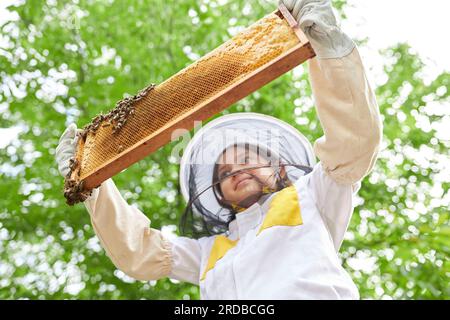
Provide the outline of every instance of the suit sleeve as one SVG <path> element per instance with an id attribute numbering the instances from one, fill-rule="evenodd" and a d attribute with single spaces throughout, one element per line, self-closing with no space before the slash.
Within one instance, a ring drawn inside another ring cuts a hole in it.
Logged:
<path id="1" fill-rule="evenodd" d="M 309 63 L 309 75 L 318 116 L 325 134 L 314 143 L 314 150 L 316 155 L 321 161 L 324 170 L 332 179 L 341 184 L 352 184 L 359 181 L 372 170 L 375 163 L 382 136 L 382 126 L 378 107 L 374 93 L 368 81 L 357 47 L 355 47 L 351 53 L 343 58 L 329 59 L 312 58 Z"/>
<path id="2" fill-rule="evenodd" d="M 170 239 L 159 230 L 151 227 L 151 221 L 138 208 L 128 205 L 111 179 L 102 184 L 84 204 L 88 210 L 94 230 L 107 254 L 117 268 L 133 278 L 140 280 L 155 280 L 164 277 L 172 277 L 181 281 L 195 282 L 195 274 L 199 273 L 200 255 L 200 250 L 197 240 L 180 237 L 174 237 Z"/>
<path id="3" fill-rule="evenodd" d="M 375 96 L 367 78 L 357 47 L 355 47 L 351 53 L 343 58 L 329 59 L 311 59 L 309 65 L 309 74 L 318 116 L 325 134 L 314 143 L 314 151 L 320 161 L 314 168 L 307 178 L 307 186 L 326 225 L 337 252 L 340 247 L 352 215 L 354 204 L 354 196 L 361 186 L 361 181 L 372 169 L 375 163 L 382 135 L 382 126 L 378 107 Z"/>

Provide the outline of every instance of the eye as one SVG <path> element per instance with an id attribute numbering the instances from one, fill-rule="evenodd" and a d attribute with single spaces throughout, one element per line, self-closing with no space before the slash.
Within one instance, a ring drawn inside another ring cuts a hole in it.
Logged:
<path id="1" fill-rule="evenodd" d="M 228 170 L 224 170 L 226 171 L 222 171 L 222 173 L 221 173 L 219 178 L 222 179 L 226 177 L 230 174 L 230 171 Z"/>

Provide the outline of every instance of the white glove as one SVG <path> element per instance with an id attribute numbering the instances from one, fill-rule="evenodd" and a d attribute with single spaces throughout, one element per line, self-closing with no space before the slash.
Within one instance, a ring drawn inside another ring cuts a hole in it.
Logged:
<path id="1" fill-rule="evenodd" d="M 298 23 L 300 27 L 310 41 L 311 45 L 315 52 L 317 57 L 323 59 L 340 58 L 350 54 L 355 46 L 354 42 L 344 33 L 340 29 L 337 25 L 336 19 L 334 15 L 330 0 L 280 0 L 291 13 Z"/>
<path id="2" fill-rule="evenodd" d="M 56 149 L 55 156 L 59 171 L 62 176 L 66 177 L 69 172 L 69 160 L 74 157 L 78 140 L 77 132 L 82 130 L 77 130 L 77 126 L 72 122 L 66 129 L 59 139 L 59 143 Z"/>
<path id="3" fill-rule="evenodd" d="M 70 164 L 70 159 L 74 158 L 75 153 L 78 140 L 78 135 L 76 134 L 83 130 L 77 129 L 76 124 L 72 123 L 66 129 L 59 139 L 59 143 L 57 147 L 56 146 L 55 156 L 59 171 L 63 177 L 66 177 L 70 170 L 69 166 Z M 100 191 L 96 188 L 97 189 L 93 189 L 89 197 L 85 201 L 85 203 L 94 199 L 96 199 Z"/>

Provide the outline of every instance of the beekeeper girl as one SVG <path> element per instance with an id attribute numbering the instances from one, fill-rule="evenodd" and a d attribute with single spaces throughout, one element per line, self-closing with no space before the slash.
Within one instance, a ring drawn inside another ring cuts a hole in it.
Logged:
<path id="1" fill-rule="evenodd" d="M 238 113 L 219 117 L 198 131 L 185 149 L 180 165 L 180 184 L 182 193 L 188 204 L 182 220 L 182 228 L 191 236 L 168 236 L 149 226 L 151 221 L 135 207 L 127 204 L 110 178 L 104 182 L 85 202 L 95 231 L 103 247 L 117 268 L 134 278 L 141 280 L 153 280 L 167 277 L 200 285 L 201 299 L 358 299 L 359 295 L 356 286 L 341 265 L 337 255 L 353 211 L 352 197 L 360 187 L 360 181 L 374 166 L 382 134 L 378 108 L 373 91 L 370 86 L 357 48 L 351 39 L 338 28 L 329 0 L 282 0 L 309 39 L 317 56 L 309 61 L 309 75 L 319 119 L 325 135 L 316 141 L 313 148 L 303 135 L 288 124 L 270 116 L 251 113 Z M 74 155 L 76 126 L 71 124 L 62 136 L 55 155 L 63 177 L 68 173 L 68 161 Z M 321 160 L 316 164 L 315 155 Z"/>

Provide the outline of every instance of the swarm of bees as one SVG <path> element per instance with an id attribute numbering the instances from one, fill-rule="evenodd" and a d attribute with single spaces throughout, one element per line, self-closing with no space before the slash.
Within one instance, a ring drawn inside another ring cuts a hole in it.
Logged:
<path id="1" fill-rule="evenodd" d="M 138 93 L 131 97 L 127 97 L 117 102 L 115 107 L 106 115 L 100 114 L 95 117 L 90 124 L 86 125 L 83 129 L 79 134 L 81 138 L 85 141 L 88 134 L 95 134 L 99 127 L 107 127 L 112 126 L 112 132 L 116 135 L 121 130 L 131 115 L 132 116 L 135 112 L 135 103 L 140 100 L 144 97 L 152 90 L 157 86 L 155 84 L 151 84 L 143 89 Z"/>
<path id="2" fill-rule="evenodd" d="M 92 193 L 92 190 L 84 190 L 84 181 L 78 182 L 71 177 L 73 171 L 78 165 L 78 160 L 74 159 L 70 159 L 69 168 L 70 169 L 65 179 L 64 190 L 64 195 L 66 199 L 67 204 L 72 205 L 76 203 L 85 201 Z"/>
<path id="3" fill-rule="evenodd" d="M 114 108 L 107 115 L 100 114 L 93 118 L 91 123 L 85 126 L 79 134 L 77 135 L 85 141 L 88 134 L 95 134 L 99 127 L 107 127 L 112 126 L 112 130 L 113 134 L 117 134 L 123 128 L 130 116 L 132 116 L 135 112 L 135 103 L 140 100 L 156 87 L 156 84 L 150 84 L 135 95 L 131 97 L 127 97 L 117 102 Z M 72 172 L 79 167 L 79 161 L 71 158 L 69 166 L 69 172 L 65 179 L 64 190 L 64 194 L 67 204 L 72 205 L 76 203 L 85 201 L 91 194 L 93 190 L 85 190 L 84 185 L 84 181 L 77 181 L 72 178 Z M 124 149 L 122 145 L 119 145 L 117 152 L 121 153 Z"/>

